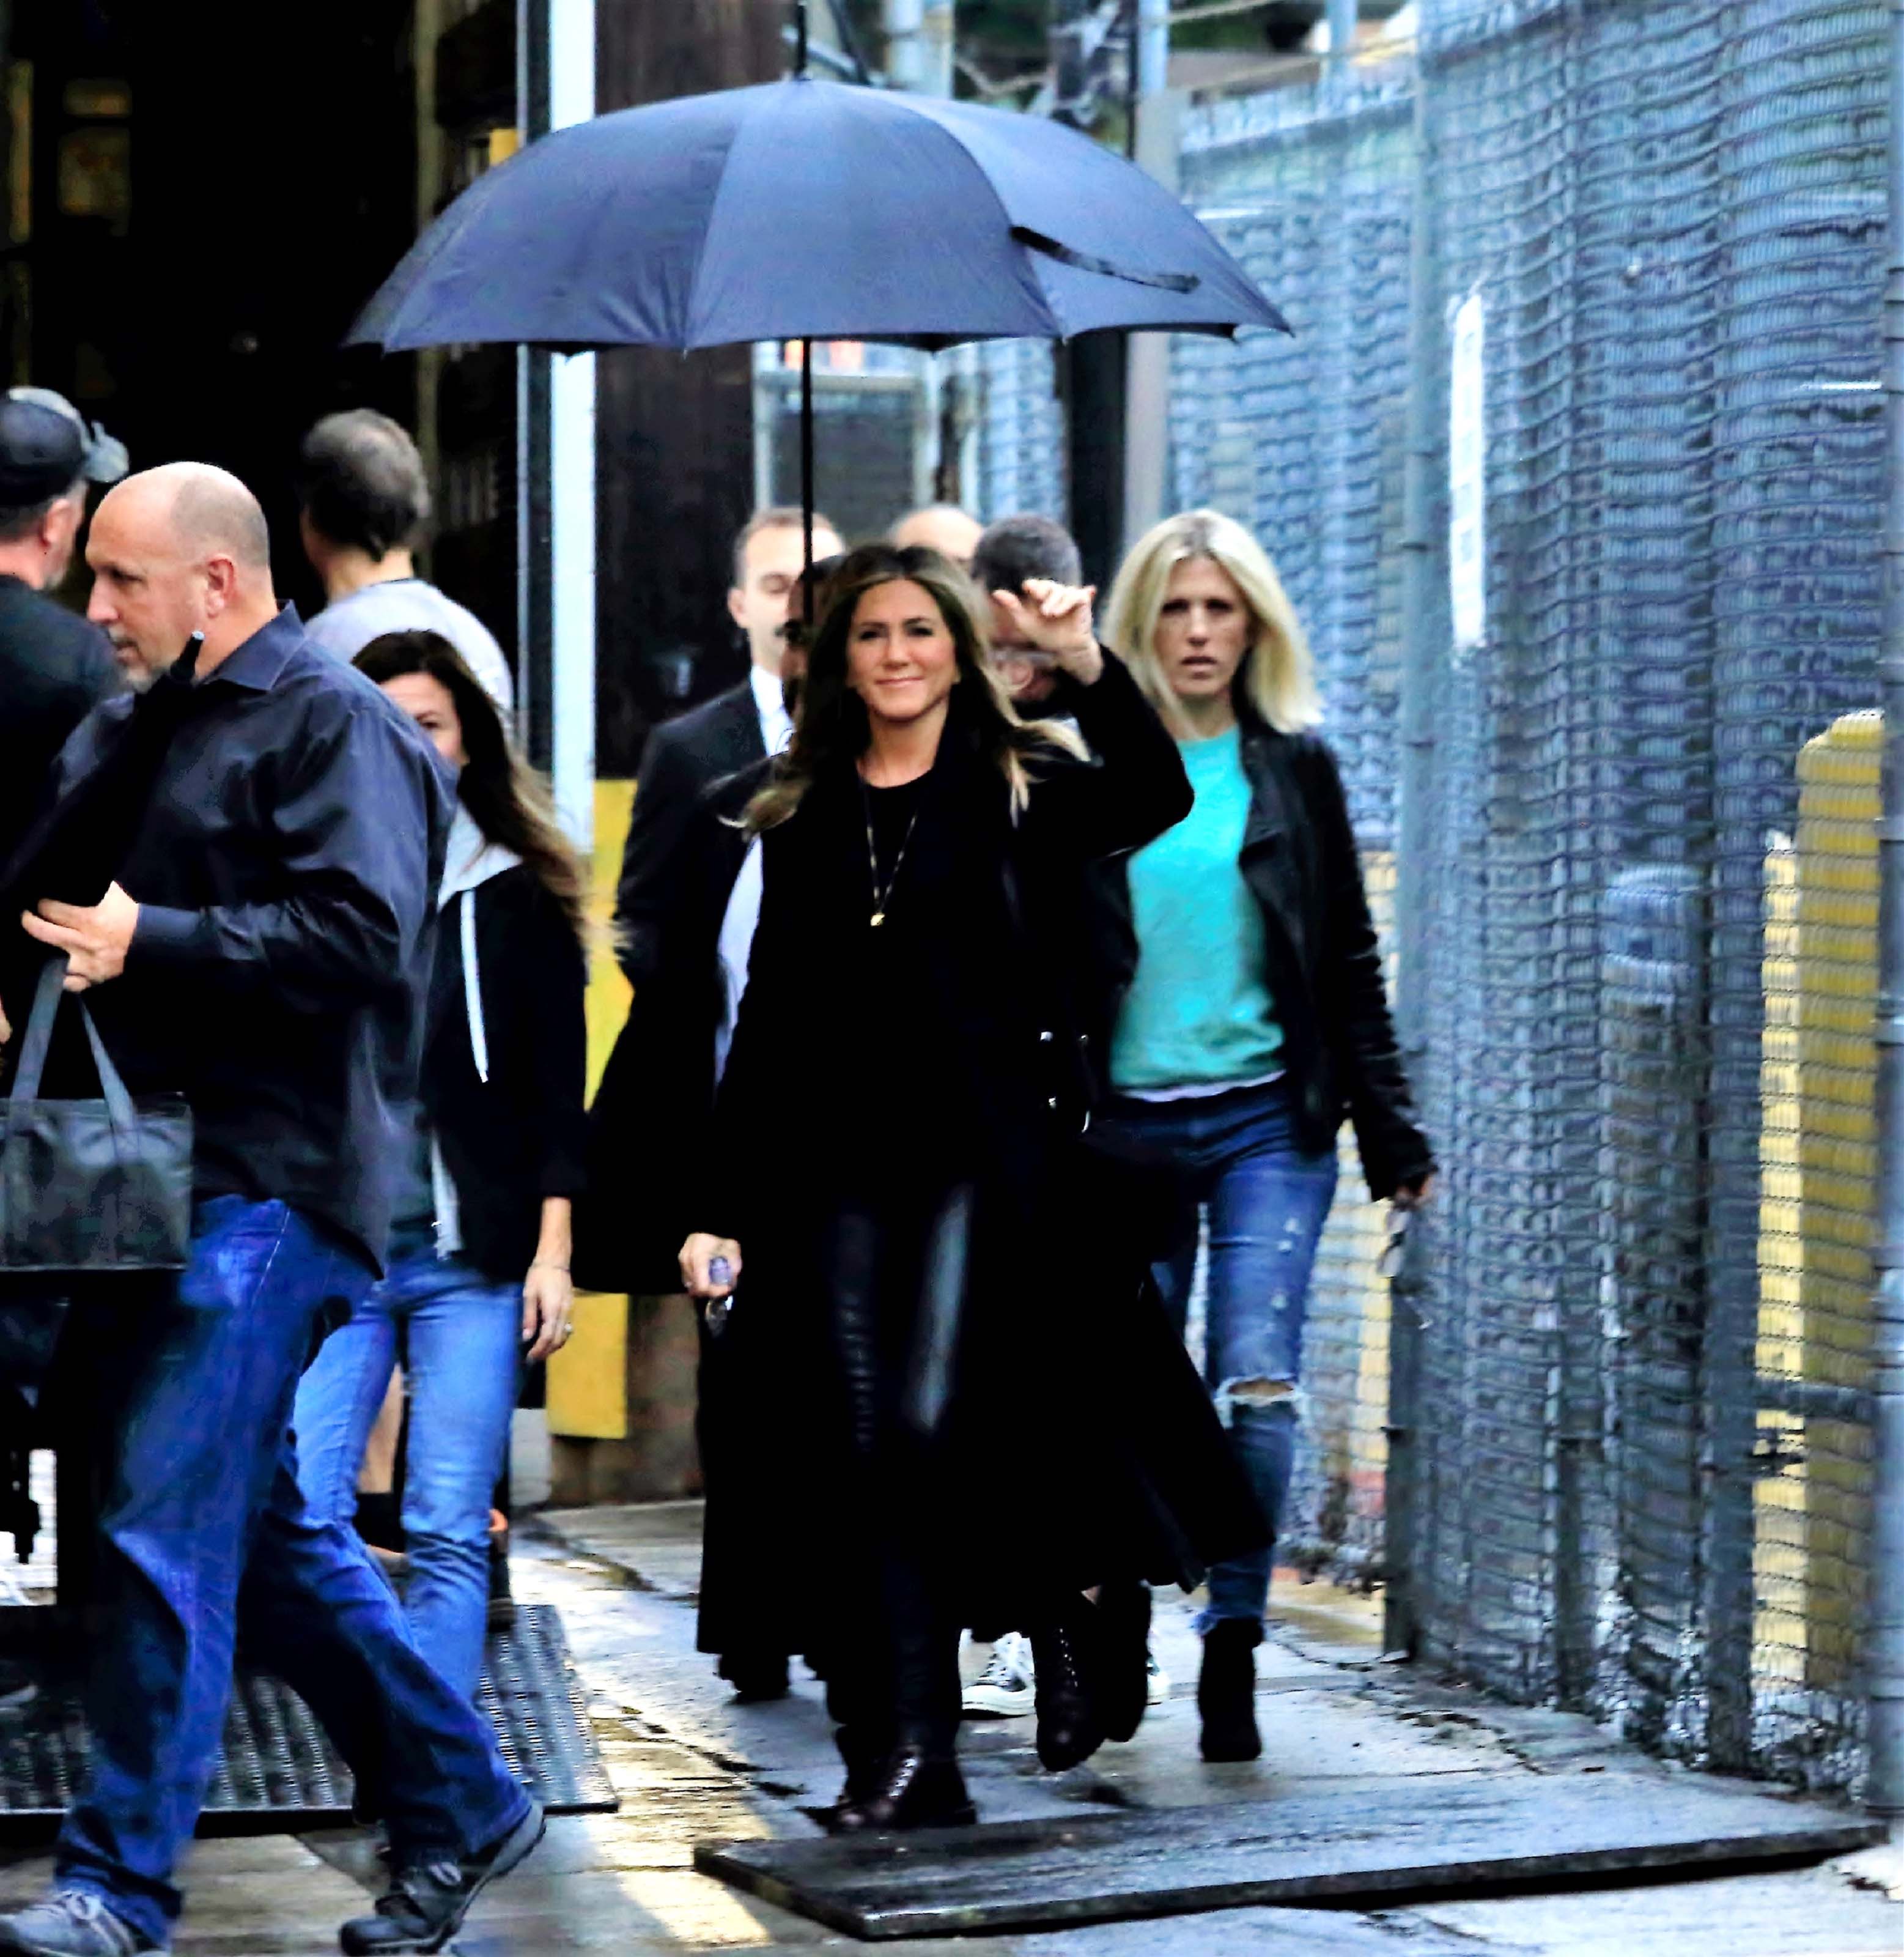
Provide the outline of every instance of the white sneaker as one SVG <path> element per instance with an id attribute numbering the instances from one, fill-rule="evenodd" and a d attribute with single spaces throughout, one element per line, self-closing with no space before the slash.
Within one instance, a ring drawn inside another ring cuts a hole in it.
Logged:
<path id="1" fill-rule="evenodd" d="M 1169 1694 L 1170 1681 L 1167 1673 L 1153 1652 L 1147 1650 L 1147 1705 L 1154 1707 L 1166 1702 Z"/>
<path id="2" fill-rule="evenodd" d="M 979 1677 L 965 1689 L 962 1708 L 967 1717 L 1012 1718 L 1030 1715 L 1035 1708 L 1035 1674 L 1030 1639 L 1019 1633 L 1009 1633 L 995 1643 L 990 1658 Z"/>

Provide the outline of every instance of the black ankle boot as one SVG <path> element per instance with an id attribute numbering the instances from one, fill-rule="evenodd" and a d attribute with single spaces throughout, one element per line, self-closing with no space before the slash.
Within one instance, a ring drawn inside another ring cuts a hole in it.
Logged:
<path id="1" fill-rule="evenodd" d="M 832 1813 L 870 1801 L 879 1788 L 886 1763 L 894 1750 L 892 1722 L 887 1721 L 878 1725 L 842 1723 L 835 1729 L 835 1740 L 845 1772 L 844 1789 Z"/>
<path id="2" fill-rule="evenodd" d="M 1261 1743 L 1254 1713 L 1255 1673 L 1253 1653 L 1263 1634 L 1260 1623 L 1246 1619 L 1220 1619 L 1205 1633 L 1198 1690 L 1198 1702 L 1202 1723 L 1200 1752 L 1206 1763 L 1252 1761 L 1261 1755 Z"/>
<path id="3" fill-rule="evenodd" d="M 1133 1738 L 1147 1711 L 1149 1693 L 1149 1635 L 1152 1613 L 1151 1592 L 1142 1582 L 1105 1584 L 1100 1588 L 1097 1606 L 1102 1649 L 1096 1699 L 1106 1738 L 1125 1743 Z"/>
<path id="4" fill-rule="evenodd" d="M 864 1792 L 855 1794 L 850 1769 L 847 1797 L 832 1812 L 828 1824 L 837 1833 L 879 1832 L 924 1828 L 969 1826 L 977 1818 L 955 1759 L 931 1756 L 912 1744 L 903 1743 L 885 1761 Z"/>
<path id="5" fill-rule="evenodd" d="M 1050 1772 L 1063 1772 L 1091 1756 L 1102 1744 L 1106 1735 L 1094 1691 L 1096 1660 L 1093 1620 L 1082 1614 L 1094 1611 L 1094 1607 L 1080 1601 L 1076 1614 L 1065 1620 L 1034 1628 L 1031 1633 L 1036 1678 L 1037 1750 L 1041 1763 Z"/>
<path id="6" fill-rule="evenodd" d="M 717 1675 L 734 1685 L 736 1699 L 741 1703 L 765 1703 L 786 1697 L 789 1690 L 788 1661 L 784 1652 L 738 1651 L 724 1654 L 717 1665 Z"/>

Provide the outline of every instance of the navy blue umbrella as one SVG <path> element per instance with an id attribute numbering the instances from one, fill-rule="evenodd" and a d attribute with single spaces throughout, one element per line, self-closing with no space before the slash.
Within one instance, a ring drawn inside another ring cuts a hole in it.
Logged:
<path id="1" fill-rule="evenodd" d="M 478 179 L 431 225 L 371 301 L 349 337 L 395 350 L 459 342 L 524 343 L 565 349 L 643 343 L 688 349 L 771 340 L 860 339 L 932 347 L 999 336 L 1063 338 L 1104 327 L 1230 333 L 1242 324 L 1289 329 L 1240 266 L 1178 200 L 1135 166 L 1078 132 L 1044 119 L 889 90 L 841 85 L 800 74 L 780 82 L 622 110 L 553 133 Z M 810 379 L 803 382 L 803 490 L 810 507 Z"/>
<path id="2" fill-rule="evenodd" d="M 1107 327 L 1216 331 L 1286 324 L 1232 257 L 1178 200 L 1134 165 L 1075 131 L 1042 118 L 799 76 L 778 82 L 620 111 L 553 133 L 477 180 L 430 227 L 370 303 L 350 336 L 393 350 L 457 342 L 513 342 L 571 349 L 645 343 L 684 349 L 779 339 L 855 338 L 931 346 L 996 337 L 1066 337 Z"/>

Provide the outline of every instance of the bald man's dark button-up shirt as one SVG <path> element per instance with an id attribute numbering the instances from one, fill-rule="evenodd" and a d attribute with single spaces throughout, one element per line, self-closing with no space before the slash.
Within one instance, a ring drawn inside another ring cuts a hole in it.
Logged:
<path id="1" fill-rule="evenodd" d="M 182 1090 L 194 1112 L 196 1194 L 283 1200 L 332 1225 L 381 1263 L 401 1112 L 414 1099 L 438 884 L 455 788 L 431 746 L 374 686 L 313 647 L 289 606 L 196 686 L 191 710 L 171 742 L 118 881 L 141 908 L 123 975 L 89 995 L 108 1048 L 134 1091 Z M 62 793 L 99 764 L 132 702 L 121 698 L 96 710 L 61 757 Z"/>

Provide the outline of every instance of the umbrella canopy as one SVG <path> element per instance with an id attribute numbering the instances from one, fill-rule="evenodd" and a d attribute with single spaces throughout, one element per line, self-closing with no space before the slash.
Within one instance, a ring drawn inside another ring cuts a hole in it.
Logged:
<path id="1" fill-rule="evenodd" d="M 1244 324 L 1289 329 L 1240 266 L 1176 199 L 1140 169 L 1077 131 L 1041 119 L 892 91 L 844 86 L 801 74 L 779 82 L 620 111 L 555 132 L 480 178 L 425 233 L 358 320 L 349 338 L 396 350 L 450 343 L 507 342 L 570 349 L 646 343 L 684 349 L 778 339 L 854 338 L 933 347 L 1000 336 L 1059 338 L 1109 327 L 1228 332 Z"/>

